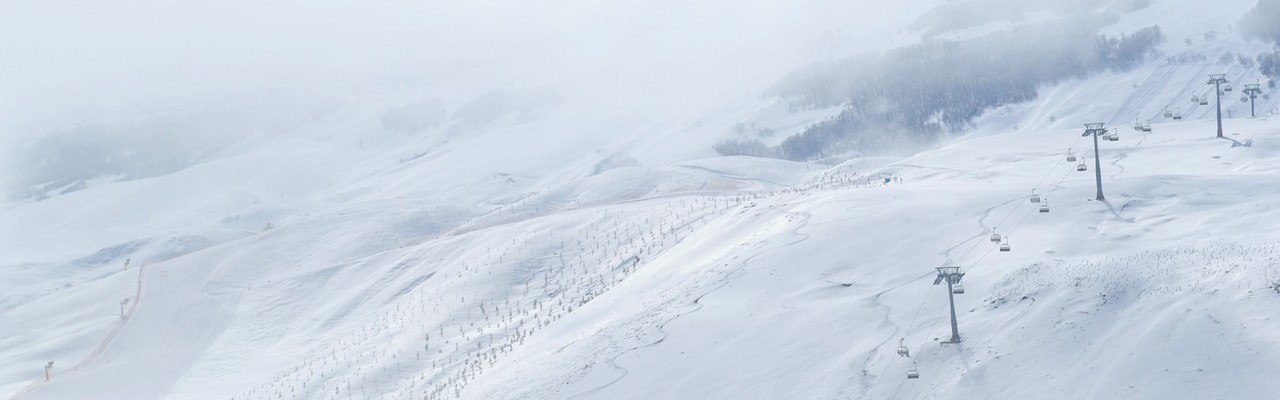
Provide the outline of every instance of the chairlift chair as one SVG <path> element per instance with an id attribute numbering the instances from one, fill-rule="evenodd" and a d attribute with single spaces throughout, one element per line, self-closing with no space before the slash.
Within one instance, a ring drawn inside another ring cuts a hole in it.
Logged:
<path id="1" fill-rule="evenodd" d="M 1226 83 L 1225 85 L 1224 83 L 1223 90 L 1225 92 L 1230 92 L 1234 89 L 1232 89 L 1232 85 L 1230 83 Z"/>
<path id="2" fill-rule="evenodd" d="M 1073 154 L 1069 152 L 1066 159 L 1067 162 L 1075 162 L 1077 159 L 1077 157 Z"/>
<path id="3" fill-rule="evenodd" d="M 1046 199 L 1046 201 L 1039 206 L 1039 212 L 1042 213 L 1047 213 L 1051 210 L 1049 210 L 1049 206 Z"/>
<path id="4" fill-rule="evenodd" d="M 1085 163 L 1081 163 L 1077 165 L 1077 171 L 1083 172 L 1084 171 L 1088 171 L 1087 166 Z"/>
<path id="5" fill-rule="evenodd" d="M 914 364 L 911 368 L 907 373 L 907 378 L 910 379 L 918 379 L 919 377 L 919 372 L 916 366 Z"/>
<path id="6" fill-rule="evenodd" d="M 955 284 L 953 288 L 953 294 L 964 294 L 965 290 L 962 284 Z"/>
<path id="7" fill-rule="evenodd" d="M 1030 198 L 1030 202 L 1033 203 L 1040 203 L 1041 199 L 1039 195 L 1035 193 L 1035 191 L 1033 188 L 1032 193 L 1032 194 Z"/>
<path id="8" fill-rule="evenodd" d="M 1208 105 L 1207 97 L 1204 97 L 1200 99 L 1200 105 Z"/>
<path id="9" fill-rule="evenodd" d="M 1175 120 L 1180 120 L 1182 119 L 1182 115 L 1180 112 L 1180 110 L 1176 111 L 1175 111 L 1172 118 Z"/>
<path id="10" fill-rule="evenodd" d="M 1165 118 L 1171 118 L 1173 114 L 1172 113 L 1171 111 L 1166 108 L 1163 115 L 1164 115 Z"/>
<path id="11" fill-rule="evenodd" d="M 910 357 L 908 347 L 903 344 L 904 339 L 900 339 L 900 344 L 897 349 L 897 354 L 902 357 Z"/>
<path id="12" fill-rule="evenodd" d="M 1191 101 L 1194 103 L 1199 103 L 1200 101 L 1199 95 L 1197 94 L 1193 94 Z"/>
<path id="13" fill-rule="evenodd" d="M 1249 96 L 1245 95 L 1242 95 L 1241 100 L 1242 102 L 1246 102 L 1246 103 L 1250 100 Z"/>
<path id="14" fill-rule="evenodd" d="M 1001 236 L 998 234 L 993 232 L 990 238 L 990 241 L 994 243 L 999 243 L 1001 240 Z"/>
<path id="15" fill-rule="evenodd" d="M 1011 249 L 1009 244 L 1008 237 L 1005 237 L 1002 242 L 999 248 L 999 251 L 1004 252 L 1009 252 Z"/>

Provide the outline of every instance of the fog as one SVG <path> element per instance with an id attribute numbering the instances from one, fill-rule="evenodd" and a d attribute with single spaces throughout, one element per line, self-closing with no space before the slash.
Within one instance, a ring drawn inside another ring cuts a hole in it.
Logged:
<path id="1" fill-rule="evenodd" d="M 552 88 L 567 101 L 589 103 L 612 110 L 651 113 L 711 106 L 721 99 L 757 95 L 788 71 L 810 62 L 884 48 L 905 37 L 901 29 L 933 1 L 853 2 L 834 0 L 766 1 L 731 0 L 622 2 L 581 0 L 523 1 L 292 0 L 286 1 L 48 1 L 3 2 L 0 8 L 0 114 L 6 194 L 49 181 L 67 169 L 83 172 L 94 164 L 53 166 L 63 145 L 83 151 L 84 143 L 134 143 L 121 151 L 146 157 L 171 150 L 194 152 L 177 158 L 198 158 L 203 152 L 252 135 L 289 133 L 319 112 L 340 112 L 347 105 L 382 96 L 409 93 L 441 101 L 445 109 L 455 110 L 466 101 L 497 90 L 533 90 Z"/>

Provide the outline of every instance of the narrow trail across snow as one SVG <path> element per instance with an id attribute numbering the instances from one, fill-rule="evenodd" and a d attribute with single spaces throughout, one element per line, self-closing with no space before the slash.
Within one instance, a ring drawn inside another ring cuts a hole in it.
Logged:
<path id="1" fill-rule="evenodd" d="M 139 266 L 137 279 L 135 296 L 125 313 L 121 315 L 121 319 L 86 357 L 70 368 L 59 372 L 50 374 L 50 381 L 62 377 L 69 376 L 92 364 L 105 350 L 112 342 L 134 313 L 134 311 L 142 300 L 142 292 L 146 267 L 149 265 L 145 263 Z M 23 396 L 34 392 L 44 385 L 48 381 L 36 380 L 12 395 L 9 400 L 15 400 Z"/>

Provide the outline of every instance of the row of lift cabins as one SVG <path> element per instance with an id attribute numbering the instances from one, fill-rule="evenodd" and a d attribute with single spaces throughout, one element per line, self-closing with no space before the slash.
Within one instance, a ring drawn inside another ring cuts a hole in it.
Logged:
<path id="1" fill-rule="evenodd" d="M 944 282 L 947 283 L 951 308 L 952 338 L 942 343 L 959 343 L 960 341 L 954 305 L 954 294 L 965 294 L 965 289 L 961 281 L 964 275 L 957 266 L 950 267 L 937 267 L 939 274 L 934 281 L 934 285 L 938 285 Z M 999 252 L 1010 252 L 1011 248 L 1008 235 L 1003 236 L 993 231 L 990 237 L 990 242 L 997 244 Z M 1033 189 L 1029 199 L 1030 203 L 1038 205 L 1038 213 L 1048 213 L 1050 209 L 1047 197 L 1043 198 Z M 1119 135 L 1106 129 L 1101 129 L 1104 133 L 1098 134 L 1101 139 L 1109 141 L 1119 141 Z M 899 343 L 897 354 L 902 357 L 910 357 L 910 351 L 902 338 Z M 919 372 L 917 366 L 913 364 L 907 374 L 907 379 L 919 379 Z M 1077 157 L 1069 148 L 1065 160 L 1070 163 L 1074 163 L 1078 161 Z M 1095 129 L 1100 129 L 1102 124 L 1085 124 L 1090 130 L 1085 136 L 1093 134 Z M 1150 123 L 1135 126 L 1136 130 L 1151 132 Z M 1088 171 L 1088 166 L 1081 161 L 1077 166 L 1077 171 Z"/>
<path id="2" fill-rule="evenodd" d="M 933 284 L 938 285 L 944 282 L 948 285 L 951 317 L 952 337 L 943 343 L 960 343 L 953 295 L 966 293 L 961 281 L 964 275 L 958 266 L 937 267 L 938 275 Z M 1099 164 L 1097 144 L 1098 139 L 1109 141 L 1119 141 L 1119 134 L 1103 127 L 1104 123 L 1089 123 L 1083 136 L 1094 136 L 1095 162 Z M 1232 85 L 1221 75 L 1212 75 L 1209 84 L 1217 87 L 1218 101 L 1219 137 L 1222 137 L 1221 120 L 1221 96 L 1232 91 Z M 1247 84 L 1241 98 L 1241 102 L 1253 102 L 1262 94 L 1258 84 Z M 993 231 L 989 239 L 993 244 L 998 244 L 1000 252 L 1011 252 L 1008 235 L 1003 236 Z M 1050 210 L 1047 198 L 1043 198 L 1033 190 L 1028 201 L 1038 206 L 1038 213 L 1048 213 Z M 1069 163 L 1077 163 L 1076 170 L 1080 172 L 1088 171 L 1088 166 L 1068 148 L 1065 160 Z M 1133 129 L 1144 133 L 1153 131 L 1150 122 L 1134 121 Z M 1182 116 L 1180 109 L 1171 111 L 1166 108 L 1163 115 L 1166 119 L 1181 120 Z M 902 338 L 899 343 L 897 354 L 902 357 L 910 357 L 910 351 Z M 1095 171 L 1097 178 L 1097 200 L 1103 200 L 1100 171 L 1096 171 L 1101 165 L 1095 165 Z M 1208 105 L 1208 96 L 1193 94 L 1191 101 L 1202 105 Z M 907 379 L 918 379 L 920 375 L 916 363 L 907 372 Z M 1255 114 L 1253 104 L 1251 104 L 1251 115 Z"/>

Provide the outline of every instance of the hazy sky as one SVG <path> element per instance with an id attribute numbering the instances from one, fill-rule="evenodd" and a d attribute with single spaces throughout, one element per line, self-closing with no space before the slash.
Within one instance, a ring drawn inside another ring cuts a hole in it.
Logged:
<path id="1" fill-rule="evenodd" d="M 902 38 L 900 29 L 931 0 L 896 2 L 831 0 L 598 1 L 594 0 L 419 0 L 274 0 L 164 1 L 12 0 L 0 4 L 0 144 L 8 149 L 33 137 L 85 125 L 114 124 L 167 113 L 232 115 L 242 124 L 254 124 L 254 118 L 268 118 L 275 106 L 282 110 L 400 91 L 436 92 L 447 101 L 477 96 L 491 90 L 543 86 L 568 90 L 570 96 L 598 97 L 620 107 L 643 105 L 672 107 L 713 102 L 715 98 L 757 93 L 793 67 L 815 60 L 879 48 Z"/>

